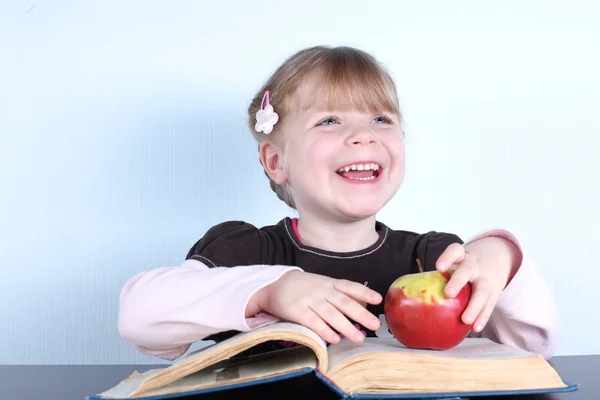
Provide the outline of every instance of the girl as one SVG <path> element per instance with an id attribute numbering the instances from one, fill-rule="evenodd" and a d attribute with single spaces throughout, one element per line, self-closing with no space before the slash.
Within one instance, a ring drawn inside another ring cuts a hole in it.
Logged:
<path id="1" fill-rule="evenodd" d="M 242 221 L 228 221 L 212 227 L 194 244 L 181 266 L 158 268 L 135 275 L 125 284 L 120 297 L 119 329 L 121 336 L 141 352 L 172 360 L 184 354 L 192 343 L 201 340 L 222 340 L 232 335 L 280 320 L 294 321 L 312 329 L 331 344 L 345 337 L 359 344 L 367 336 L 390 336 L 383 315 L 383 297 L 392 281 L 404 274 L 417 272 L 420 261 L 425 270 L 454 270 L 445 293 L 452 298 L 468 281 L 473 284 L 473 294 L 462 319 L 473 327 L 473 334 L 552 357 L 559 338 L 559 318 L 556 306 L 540 274 L 524 252 L 518 239 L 506 230 L 489 230 L 464 243 L 454 234 L 435 232 L 419 233 L 390 229 L 375 216 L 396 193 L 404 177 L 404 144 L 395 83 L 377 61 L 366 52 L 346 47 L 331 48 L 318 46 L 298 52 L 283 63 L 254 97 L 249 107 L 249 126 L 259 145 L 260 160 L 272 188 L 279 198 L 298 211 L 298 218 L 285 218 L 273 225 L 258 228 Z M 286 344 L 268 342 L 252 351 L 267 351 Z"/>

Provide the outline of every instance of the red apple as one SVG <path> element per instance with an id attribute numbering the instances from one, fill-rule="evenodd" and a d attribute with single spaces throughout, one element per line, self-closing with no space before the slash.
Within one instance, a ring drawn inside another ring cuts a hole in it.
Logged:
<path id="1" fill-rule="evenodd" d="M 442 350 L 453 348 L 465 339 L 472 326 L 464 323 L 461 318 L 463 313 L 467 306 L 471 295 L 471 286 L 468 282 L 454 298 L 449 298 L 443 293 L 450 276 L 448 272 L 431 271 L 405 275 L 394 281 L 387 291 L 384 308 L 384 312 L 389 329 L 398 341 L 409 348 L 421 349 Z"/>

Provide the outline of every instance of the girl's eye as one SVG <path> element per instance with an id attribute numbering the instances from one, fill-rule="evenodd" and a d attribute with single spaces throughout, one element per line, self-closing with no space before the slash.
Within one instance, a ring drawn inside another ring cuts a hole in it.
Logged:
<path id="1" fill-rule="evenodd" d="M 332 117 L 328 118 L 319 123 L 319 125 L 332 125 L 337 123 L 336 119 Z"/>
<path id="2" fill-rule="evenodd" d="M 374 119 L 374 120 L 376 123 L 380 123 L 391 124 L 393 123 L 391 119 L 385 116 L 379 116 Z"/>

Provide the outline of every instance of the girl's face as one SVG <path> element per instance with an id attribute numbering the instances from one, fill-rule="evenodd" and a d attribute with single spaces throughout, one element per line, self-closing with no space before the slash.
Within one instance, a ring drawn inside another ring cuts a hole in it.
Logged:
<path id="1" fill-rule="evenodd" d="M 282 177 L 289 185 L 299 214 L 308 213 L 327 219 L 355 220 L 374 216 L 395 194 L 403 181 L 405 168 L 405 148 L 398 116 L 390 113 L 372 113 L 353 110 L 334 112 L 321 109 L 303 107 L 312 91 L 309 84 L 299 91 L 299 109 L 293 120 L 284 126 L 284 147 L 281 155 Z"/>

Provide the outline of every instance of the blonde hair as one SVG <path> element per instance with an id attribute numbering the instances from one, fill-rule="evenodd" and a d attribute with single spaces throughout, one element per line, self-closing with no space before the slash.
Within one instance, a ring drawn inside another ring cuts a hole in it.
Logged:
<path id="1" fill-rule="evenodd" d="M 288 120 L 292 120 L 299 107 L 298 90 L 308 77 L 315 77 L 317 81 L 316 90 L 306 107 L 321 107 L 331 110 L 344 110 L 353 109 L 363 112 L 393 112 L 401 121 L 401 116 L 394 82 L 390 75 L 373 56 L 361 50 L 344 46 L 335 47 L 325 46 L 316 46 L 299 51 L 291 56 L 276 70 L 255 95 L 248 108 L 249 126 L 254 138 L 259 144 L 266 139 L 278 141 L 282 128 Z M 270 91 L 270 103 L 279 116 L 279 120 L 269 135 L 255 131 L 256 114 L 260 107 L 266 90 Z M 269 179 L 271 188 L 282 201 L 292 208 L 296 208 L 291 194 L 287 186 L 276 184 L 264 171 Z"/>

